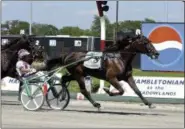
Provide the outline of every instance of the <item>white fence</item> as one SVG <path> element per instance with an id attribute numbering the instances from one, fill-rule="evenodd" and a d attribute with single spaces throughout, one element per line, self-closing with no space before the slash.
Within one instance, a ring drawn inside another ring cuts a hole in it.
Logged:
<path id="1" fill-rule="evenodd" d="M 136 84 L 142 93 L 145 97 L 164 98 L 174 98 L 183 99 L 184 97 L 184 78 L 182 77 L 152 77 L 138 76 L 134 76 L 134 81 L 135 79 Z M 16 91 L 18 91 L 19 83 L 19 81 L 13 78 L 7 77 L 3 79 L 3 80 L 1 83 L 1 90 Z M 127 83 L 123 81 L 119 82 L 121 83 L 125 91 L 124 95 L 122 96 L 137 96 Z M 103 94 L 105 93 L 103 90 L 103 86 L 102 83 L 99 89 L 99 94 Z M 110 87 L 110 91 L 116 92 L 118 91 L 111 86 Z"/>

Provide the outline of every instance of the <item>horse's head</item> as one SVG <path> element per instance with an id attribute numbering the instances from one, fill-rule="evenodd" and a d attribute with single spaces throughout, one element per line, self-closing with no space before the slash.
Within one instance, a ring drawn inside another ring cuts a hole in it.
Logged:
<path id="1" fill-rule="evenodd" d="M 136 34 L 135 37 L 131 38 L 129 42 L 130 42 L 130 46 L 133 50 L 134 51 L 140 53 L 145 54 L 152 58 L 153 59 L 157 59 L 159 55 L 159 53 L 152 44 L 150 40 L 142 34 L 140 30 L 138 30 L 140 29 L 136 30 Z"/>
<path id="2" fill-rule="evenodd" d="M 24 45 L 28 46 L 28 49 L 26 50 L 30 51 L 31 55 L 32 55 L 33 59 L 37 59 L 40 60 L 44 59 L 44 54 L 45 54 L 44 50 L 44 46 L 41 45 L 38 40 L 35 39 L 35 36 L 31 35 L 27 36 L 28 35 L 23 35 L 22 38 L 24 42 Z"/>

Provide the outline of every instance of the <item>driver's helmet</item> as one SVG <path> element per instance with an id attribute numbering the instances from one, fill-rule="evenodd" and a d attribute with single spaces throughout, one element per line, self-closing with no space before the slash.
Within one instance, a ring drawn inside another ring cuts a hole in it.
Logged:
<path id="1" fill-rule="evenodd" d="M 23 49 L 22 49 L 18 51 L 18 57 L 21 58 L 25 56 L 30 55 L 30 54 L 27 50 Z"/>

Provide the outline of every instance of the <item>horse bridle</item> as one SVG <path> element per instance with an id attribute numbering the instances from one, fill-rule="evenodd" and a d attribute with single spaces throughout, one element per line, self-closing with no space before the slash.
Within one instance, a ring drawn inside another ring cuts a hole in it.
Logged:
<path id="1" fill-rule="evenodd" d="M 143 36 L 142 35 L 140 35 L 140 38 L 138 38 L 138 36 L 135 37 L 134 38 L 129 39 L 130 45 L 126 47 L 133 47 L 134 50 L 136 47 L 137 44 L 148 44 L 146 42 L 142 42 L 143 39 Z M 133 54 L 137 54 L 138 52 L 126 52 L 126 53 L 133 53 Z M 152 50 L 149 49 L 149 50 L 146 48 L 148 51 L 149 54 Z M 133 41 L 133 39 L 136 39 Z M 123 52 L 124 54 L 125 52 Z M 136 44 L 136 43 L 138 43 Z"/>
<path id="2" fill-rule="evenodd" d="M 136 39 L 137 37 L 132 37 L 134 38 L 129 38 L 127 39 L 129 44 L 130 45 L 128 45 L 123 49 L 125 50 L 123 51 L 119 51 L 119 53 L 132 54 L 137 54 L 139 52 L 132 52 L 124 51 L 126 50 L 130 48 L 128 47 L 132 47 L 135 48 L 135 43 L 136 43 L 138 39 Z M 137 40 L 133 40 L 135 41 L 132 40 L 135 39 Z"/>

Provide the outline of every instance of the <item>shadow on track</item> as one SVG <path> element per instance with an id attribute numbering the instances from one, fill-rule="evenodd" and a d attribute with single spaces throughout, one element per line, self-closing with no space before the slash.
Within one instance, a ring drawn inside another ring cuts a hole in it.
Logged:
<path id="1" fill-rule="evenodd" d="M 102 111 L 103 109 L 101 111 L 95 110 L 97 111 L 89 110 L 73 109 L 58 110 L 54 110 L 47 107 L 48 106 L 44 104 L 44 107 L 43 107 L 37 111 L 35 112 L 51 112 L 49 111 L 56 112 L 72 112 L 87 113 L 102 114 L 117 115 L 131 115 L 146 116 L 166 116 L 165 114 L 157 113 L 153 113 L 147 110 L 147 112 L 139 112 L 141 111 L 135 112 L 130 112 L 126 111 L 128 112 L 115 111 L 117 110 L 113 111 Z M 3 105 L 1 101 L 2 106 L 9 105 L 15 106 L 19 105 L 20 107 L 20 103 L 3 103 Z"/>
<path id="2" fill-rule="evenodd" d="M 144 116 L 148 115 L 155 116 L 167 116 L 163 114 L 151 113 L 143 113 L 129 112 L 123 112 L 109 111 L 97 111 L 83 110 L 68 109 L 66 109 L 63 111 L 70 112 L 74 112 L 89 113 L 102 114 L 117 115 L 135 115 Z"/>

